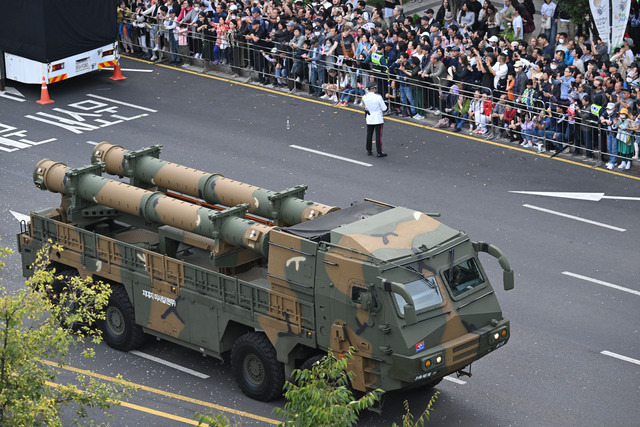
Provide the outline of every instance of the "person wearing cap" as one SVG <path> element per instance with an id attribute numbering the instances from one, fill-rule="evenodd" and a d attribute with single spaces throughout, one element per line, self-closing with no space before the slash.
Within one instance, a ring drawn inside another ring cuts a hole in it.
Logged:
<path id="1" fill-rule="evenodd" d="M 388 76 L 388 64 L 385 55 L 385 43 L 381 40 L 373 40 L 376 42 L 363 62 L 366 64 L 370 63 L 372 73 L 378 85 L 378 94 L 383 94 L 386 86 L 387 86 Z"/>
<path id="2" fill-rule="evenodd" d="M 618 155 L 623 159 L 617 169 L 630 169 L 631 163 L 631 157 L 633 154 L 633 141 L 634 137 L 630 131 L 632 127 L 631 121 L 629 119 L 629 111 L 625 108 L 621 108 L 618 114 L 618 119 L 614 123 L 613 128 L 617 130 L 616 138 L 617 142 L 617 147 Z"/>
<path id="3" fill-rule="evenodd" d="M 384 121 L 383 114 L 387 109 L 387 106 L 382 97 L 377 93 L 377 83 L 374 81 L 370 81 L 367 86 L 368 91 L 362 98 L 362 103 L 364 104 L 365 110 L 367 128 L 366 145 L 366 150 L 368 155 L 372 155 L 372 138 L 375 131 L 376 137 L 376 145 L 377 157 L 384 157 L 388 155 L 382 151 L 382 134 Z"/>
<path id="4" fill-rule="evenodd" d="M 267 39 L 267 34 L 262 25 L 260 20 L 254 18 L 251 23 L 252 25 L 251 31 L 246 35 L 246 40 L 250 45 L 249 49 L 253 51 L 251 56 L 253 59 L 253 64 L 254 68 L 258 74 L 258 83 L 264 84 L 268 84 L 268 81 L 266 77 L 265 65 L 265 60 L 262 55 L 262 51 L 268 48 L 266 37 Z"/>
<path id="5" fill-rule="evenodd" d="M 609 101 L 604 112 L 600 117 L 600 123 L 604 129 L 603 133 L 606 133 L 607 152 L 609 156 L 609 160 L 606 165 L 607 169 L 612 170 L 616 164 L 617 148 L 616 131 L 613 125 L 617 126 L 618 116 L 616 112 L 615 104 Z"/>

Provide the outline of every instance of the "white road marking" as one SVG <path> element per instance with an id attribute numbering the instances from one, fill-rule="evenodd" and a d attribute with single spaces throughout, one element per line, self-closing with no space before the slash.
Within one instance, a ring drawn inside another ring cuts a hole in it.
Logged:
<path id="1" fill-rule="evenodd" d="M 447 376 L 443 378 L 445 379 L 456 384 L 462 385 L 467 384 L 466 382 L 457 378 L 451 376 Z"/>
<path id="2" fill-rule="evenodd" d="M 86 143 L 92 145 L 97 146 L 99 143 L 98 142 L 90 141 L 86 141 Z"/>
<path id="3" fill-rule="evenodd" d="M 575 216 L 543 208 L 527 204 L 524 204 L 523 207 L 524 207 L 555 215 L 571 219 L 578 221 L 587 223 L 601 227 L 610 229 L 615 231 L 624 232 L 626 231 L 626 229 L 598 222 Z"/>
<path id="4" fill-rule="evenodd" d="M 290 145 L 290 147 L 296 149 L 313 153 L 341 160 L 368 167 L 374 166 L 371 164 L 367 163 L 332 154 L 312 149 L 295 145 Z"/>
<path id="5" fill-rule="evenodd" d="M 4 92 L 0 90 L 0 95 L 1 97 L 9 99 L 13 101 L 23 102 L 27 101 L 26 100 L 22 94 L 16 90 L 15 89 L 8 87 Z M 13 89 L 13 91 L 9 90 Z M 13 93 L 16 92 L 18 93 Z"/>
<path id="6" fill-rule="evenodd" d="M 87 94 L 86 96 L 97 99 L 113 103 L 127 106 L 145 111 L 156 113 L 158 111 L 153 109 L 145 107 L 140 106 L 133 104 L 109 98 L 91 94 Z"/>
<path id="7" fill-rule="evenodd" d="M 155 70 L 143 69 L 135 69 L 125 68 L 121 68 L 121 71 L 132 72 L 146 72 L 150 73 L 154 71 Z M 112 67 L 104 67 L 100 69 L 103 70 L 113 71 L 114 68 Z"/>
<path id="8" fill-rule="evenodd" d="M 542 192 L 520 191 L 508 191 L 512 193 L 543 196 L 550 197 L 573 199 L 579 200 L 594 201 L 599 201 L 603 199 L 624 200 L 640 200 L 640 197 L 612 196 L 605 196 L 605 193 L 592 193 L 570 192 Z"/>
<path id="9" fill-rule="evenodd" d="M 625 356 L 617 354 L 612 352 L 606 351 L 602 351 L 601 354 L 615 358 L 621 360 L 639 365 L 640 365 L 640 360 L 635 359 Z"/>
<path id="10" fill-rule="evenodd" d="M 208 379 L 210 376 L 181 366 L 142 352 L 135 350 L 129 351 L 129 353 L 158 363 L 175 369 L 189 374 L 203 379 Z"/>
<path id="11" fill-rule="evenodd" d="M 27 223 L 31 222 L 30 221 L 30 216 L 11 210 L 10 209 L 10 213 L 19 221 L 24 221 Z"/>
<path id="12" fill-rule="evenodd" d="M 640 296 L 640 291 L 638 291 L 617 285 L 596 279 L 574 273 L 565 271 L 561 274 L 565 275 L 587 281 L 598 284 L 618 290 L 630 293 L 636 295 Z"/>

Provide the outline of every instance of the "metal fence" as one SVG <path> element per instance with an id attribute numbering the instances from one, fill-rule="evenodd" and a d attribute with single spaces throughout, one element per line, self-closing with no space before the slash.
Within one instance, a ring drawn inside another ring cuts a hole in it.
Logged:
<path id="1" fill-rule="evenodd" d="M 516 95 L 479 84 L 439 78 L 399 78 L 387 69 L 365 60 L 332 55 L 321 55 L 321 59 L 311 57 L 308 50 L 275 41 L 260 41 L 256 43 L 236 37 L 234 33 L 226 32 L 224 37 L 213 37 L 189 29 L 181 35 L 171 34 L 158 25 L 148 25 L 132 32 L 130 40 L 120 40 L 126 49 L 138 49 L 145 57 L 164 62 L 203 64 L 203 72 L 212 66 L 229 65 L 233 74 L 249 73 L 261 83 L 294 91 L 306 88 L 309 94 L 331 99 L 335 102 L 354 102 L 357 106 L 368 82 L 376 82 L 380 94 L 386 99 L 391 113 L 422 120 L 429 113 L 440 118 L 435 126 L 456 131 L 465 131 L 490 139 L 503 139 L 555 155 L 572 149 L 574 157 L 584 153 L 584 158 L 595 160 L 599 166 L 605 159 L 611 162 L 616 160 L 631 161 L 631 155 L 624 157 L 618 155 L 615 137 L 617 132 L 609 129 L 594 116 L 578 113 L 574 116 L 567 112 L 567 106 L 546 102 L 542 99 Z"/>

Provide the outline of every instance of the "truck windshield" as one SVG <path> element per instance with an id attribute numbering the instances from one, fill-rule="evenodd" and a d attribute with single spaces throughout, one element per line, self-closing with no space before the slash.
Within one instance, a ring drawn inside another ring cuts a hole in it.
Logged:
<path id="1" fill-rule="evenodd" d="M 441 303 L 443 300 L 435 278 L 434 276 L 429 276 L 409 283 L 405 283 L 404 285 L 413 299 L 416 312 L 433 305 Z M 406 302 L 402 296 L 398 294 L 394 294 L 399 310 L 400 314 L 404 316 L 404 306 Z"/>
<path id="2" fill-rule="evenodd" d="M 449 270 L 445 271 L 444 275 L 446 278 L 454 298 L 463 293 L 473 289 L 485 282 L 482 274 L 478 268 L 477 262 L 473 257 L 454 266 Z"/>

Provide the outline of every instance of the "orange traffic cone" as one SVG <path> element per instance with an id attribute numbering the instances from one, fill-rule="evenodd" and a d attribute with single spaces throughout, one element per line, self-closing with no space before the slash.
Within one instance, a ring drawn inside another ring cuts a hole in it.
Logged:
<path id="1" fill-rule="evenodd" d="M 114 68 L 114 73 L 112 77 L 109 78 L 113 80 L 115 81 L 124 80 L 127 78 L 122 75 L 121 68 L 119 62 L 119 57 Z"/>
<path id="2" fill-rule="evenodd" d="M 41 90 L 41 99 L 35 102 L 42 105 L 44 105 L 53 103 L 56 101 L 51 100 L 49 96 L 48 90 L 45 78 L 43 75 Z"/>

